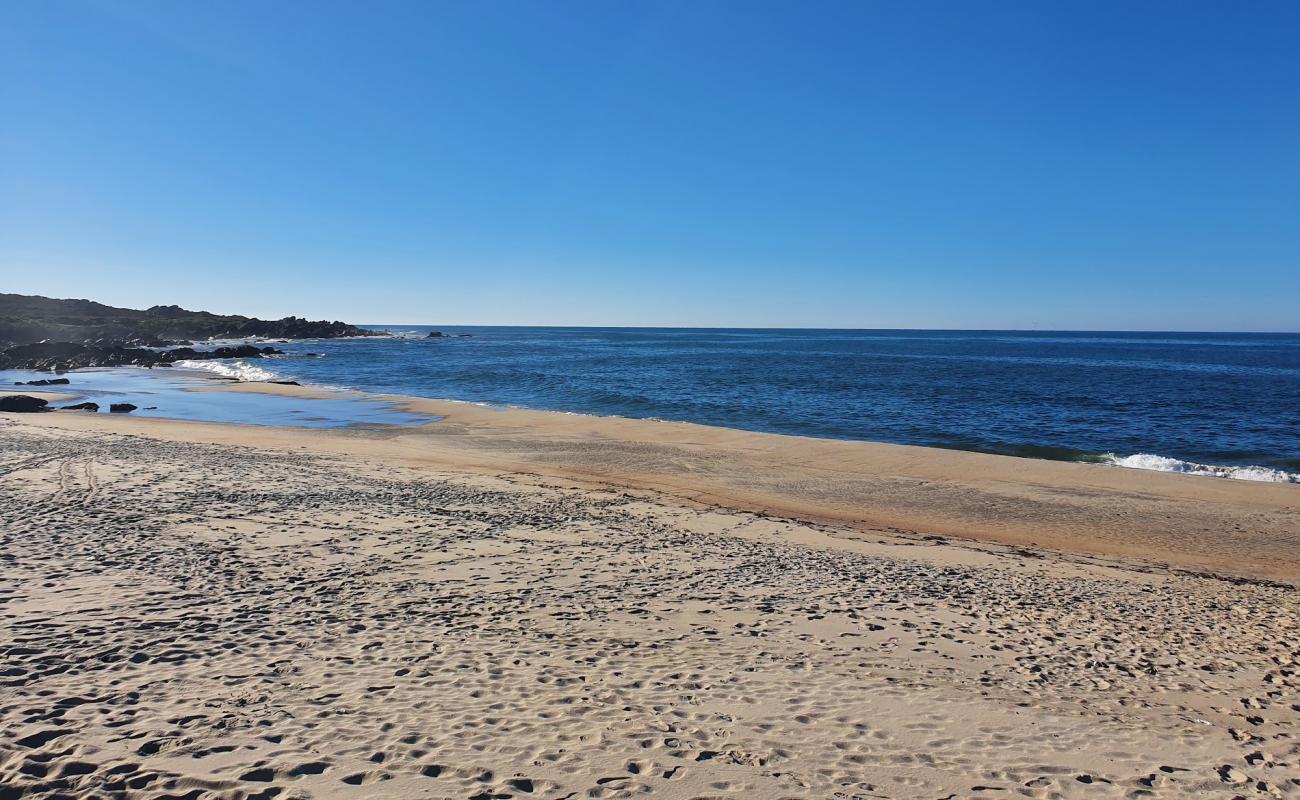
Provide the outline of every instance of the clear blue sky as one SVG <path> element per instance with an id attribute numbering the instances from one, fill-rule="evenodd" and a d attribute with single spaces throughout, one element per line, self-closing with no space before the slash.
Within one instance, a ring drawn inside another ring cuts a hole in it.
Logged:
<path id="1" fill-rule="evenodd" d="M 291 313 L 367 322 L 877 327 L 1300 330 L 1300 1 L 1138 2 L 686 2 L 436 2 L 0 0 L 0 290 L 83 297 L 134 307 L 161 303 L 274 317 Z"/>

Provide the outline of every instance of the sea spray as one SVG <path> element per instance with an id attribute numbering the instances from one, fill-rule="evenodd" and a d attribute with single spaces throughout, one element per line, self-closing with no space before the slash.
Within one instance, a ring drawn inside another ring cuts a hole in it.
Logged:
<path id="1" fill-rule="evenodd" d="M 1300 483 L 1300 474 L 1258 466 L 1229 467 L 1197 463 L 1154 454 L 1140 453 L 1121 457 L 1109 452 L 1100 459 L 1101 463 L 1128 468 L 1254 481 L 1285 483 Z"/>
<path id="2" fill-rule="evenodd" d="M 266 381 L 281 380 L 282 376 L 270 370 L 242 361 L 224 362 L 200 360 L 184 360 L 176 362 L 177 367 L 207 371 L 226 377 L 242 381 Z"/>

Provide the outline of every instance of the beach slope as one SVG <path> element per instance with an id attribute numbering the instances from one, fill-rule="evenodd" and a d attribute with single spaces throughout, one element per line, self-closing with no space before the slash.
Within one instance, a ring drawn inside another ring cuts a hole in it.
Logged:
<path id="1" fill-rule="evenodd" d="M 1296 594 L 1291 584 L 1244 575 L 1292 570 L 1296 489 L 964 454 L 801 440 L 685 426 L 431 404 L 445 419 L 413 429 L 329 432 L 67 414 L 0 417 L 0 608 L 6 701 L 0 709 L 0 787 L 14 797 L 510 797 L 821 798 L 1293 796 L 1296 785 Z M 978 533 L 1001 518 L 1063 538 L 1092 514 L 1101 535 L 1066 547 Z M 1219 575 L 1162 556 L 1181 546 L 1218 537 L 1230 544 L 1191 546 L 1195 560 L 1219 563 Z M 1129 524 L 1144 551 L 1131 555 L 1110 533 Z M 1264 570 L 1269 530 L 1284 556 Z"/>

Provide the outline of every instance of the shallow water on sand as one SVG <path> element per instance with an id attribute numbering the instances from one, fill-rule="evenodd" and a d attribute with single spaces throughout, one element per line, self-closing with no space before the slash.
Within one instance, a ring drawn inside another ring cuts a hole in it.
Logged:
<path id="1" fill-rule="evenodd" d="M 93 401 L 101 406 L 100 413 L 107 413 L 111 403 L 130 403 L 139 407 L 131 415 L 209 422 L 328 428 L 369 427 L 380 425 L 413 425 L 433 421 L 436 417 L 406 412 L 387 402 L 335 392 L 337 396 L 308 398 L 240 392 L 192 391 L 221 385 L 209 375 L 178 369 L 148 370 L 125 368 L 80 370 L 62 375 L 72 381 L 68 385 L 17 387 L 14 382 L 54 377 L 47 374 L 22 371 L 0 371 L 0 392 L 21 393 L 26 390 L 66 394 L 76 398 L 49 404 L 54 408 L 84 401 Z"/>

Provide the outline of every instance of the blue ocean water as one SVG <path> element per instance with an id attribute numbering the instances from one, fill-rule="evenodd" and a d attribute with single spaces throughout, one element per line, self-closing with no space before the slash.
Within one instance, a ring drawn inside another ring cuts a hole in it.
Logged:
<path id="1" fill-rule="evenodd" d="M 401 333 L 410 338 L 315 341 L 280 344 L 288 355 L 255 363 L 284 377 L 339 387 L 594 414 L 689 421 L 766 432 L 901 443 L 1060 459 L 1093 459 L 1105 454 L 1150 454 L 1212 465 L 1256 465 L 1293 472 L 1300 469 L 1300 334 L 993 332 L 873 330 L 773 330 L 371 326 Z M 419 338 L 432 329 L 469 337 Z"/>

